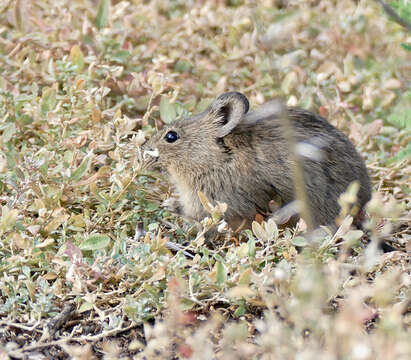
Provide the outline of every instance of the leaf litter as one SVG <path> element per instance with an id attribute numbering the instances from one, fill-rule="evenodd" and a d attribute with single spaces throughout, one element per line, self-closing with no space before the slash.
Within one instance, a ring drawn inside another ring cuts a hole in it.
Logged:
<path id="1" fill-rule="evenodd" d="M 150 2 L 122 1 L 51 1 L 5 1 L 0 8 L 0 260 L 0 352 L 4 358 L 41 358 L 220 359 L 277 358 L 408 359 L 411 354 L 410 337 L 410 128 L 409 53 L 405 50 L 410 36 L 397 24 L 389 20 L 375 1 L 259 1 Z M 204 197 L 210 216 L 196 225 L 160 205 L 170 197 L 171 189 L 162 173 L 140 169 L 139 146 L 156 130 L 178 117 L 203 110 L 218 93 L 231 90 L 243 91 L 255 106 L 275 97 L 322 114 L 351 138 L 366 161 L 376 193 L 368 207 L 367 231 L 350 230 L 350 218 L 341 225 L 337 236 L 326 235 L 315 248 L 302 236 L 303 222 L 295 230 L 278 228 L 274 222 L 254 222 L 252 229 L 233 234 L 221 220 L 225 204 L 212 204 Z M 203 235 L 208 228 L 220 231 L 219 241 L 210 245 Z M 383 253 L 378 244 L 383 240 L 392 246 L 392 252 Z"/>

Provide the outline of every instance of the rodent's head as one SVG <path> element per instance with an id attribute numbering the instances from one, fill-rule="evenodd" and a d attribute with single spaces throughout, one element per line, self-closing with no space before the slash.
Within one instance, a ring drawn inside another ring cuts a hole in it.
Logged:
<path id="1" fill-rule="evenodd" d="M 154 164 L 164 167 L 173 172 L 192 172 L 200 173 L 205 169 L 223 163 L 227 155 L 221 140 L 226 136 L 231 133 L 240 122 L 248 111 L 249 105 L 248 99 L 242 94 L 237 92 L 229 92 L 221 95 L 203 112 L 197 115 L 177 121 L 165 127 L 149 139 L 143 146 L 143 156 L 145 165 L 149 166 Z"/>

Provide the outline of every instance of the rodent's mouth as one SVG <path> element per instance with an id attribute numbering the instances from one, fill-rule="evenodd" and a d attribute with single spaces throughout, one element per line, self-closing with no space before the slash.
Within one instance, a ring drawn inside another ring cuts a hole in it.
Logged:
<path id="1" fill-rule="evenodd" d="M 146 169 L 151 167 L 157 162 L 159 158 L 159 154 L 158 149 L 153 149 L 155 150 L 145 150 L 143 153 L 143 160 L 142 167 Z"/>

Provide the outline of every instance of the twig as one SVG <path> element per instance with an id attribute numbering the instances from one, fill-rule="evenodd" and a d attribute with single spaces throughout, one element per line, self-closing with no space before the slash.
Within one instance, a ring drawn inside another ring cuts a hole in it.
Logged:
<path id="1" fill-rule="evenodd" d="M 141 325 L 136 323 L 125 328 L 119 329 L 115 329 L 95 335 L 91 336 L 67 337 L 57 340 L 48 342 L 39 343 L 24 347 L 20 349 L 15 351 L 11 351 L 9 354 L 14 357 L 21 358 L 23 357 L 23 353 L 48 347 L 53 346 L 61 346 L 68 342 L 78 342 L 83 343 L 84 341 L 95 342 L 101 339 L 106 337 L 115 336 L 119 334 L 130 330 Z"/>
<path id="2" fill-rule="evenodd" d="M 12 327 L 27 331 L 30 331 L 28 332 L 34 331 L 41 332 L 40 330 L 36 329 L 40 324 L 40 322 L 36 322 L 35 324 L 30 327 L 19 323 L 13 323 L 5 321 L 0 321 L 0 326 Z"/>
<path id="3" fill-rule="evenodd" d="M 392 18 L 392 20 L 396 22 L 403 27 L 409 32 L 411 32 L 411 24 L 406 20 L 400 17 L 391 6 L 386 3 L 382 0 L 376 0 L 383 8 L 386 13 Z"/>
<path id="4" fill-rule="evenodd" d="M 290 150 L 291 155 L 293 178 L 294 182 L 295 196 L 298 203 L 298 209 L 301 216 L 307 224 L 307 231 L 311 232 L 313 229 L 312 215 L 309 207 L 308 198 L 306 191 L 303 168 L 302 160 L 296 149 L 297 142 L 295 136 L 295 134 L 291 120 L 288 115 L 286 106 L 283 105 L 279 103 L 274 104 L 275 108 L 275 112 L 280 120 L 284 138 Z M 254 22 L 257 28 L 257 30 L 261 35 L 263 32 L 263 27 L 256 12 L 254 12 Z M 268 50 L 263 50 L 270 59 L 270 63 L 274 63 L 274 58 L 273 53 Z M 271 66 L 270 71 L 273 76 L 274 76 Z"/>
<path id="5" fill-rule="evenodd" d="M 166 244 L 166 248 L 170 249 L 170 250 L 178 252 L 179 251 L 185 256 L 191 259 L 195 258 L 194 257 L 194 255 L 185 250 L 184 249 L 182 246 L 176 243 L 169 241 L 167 241 Z"/>
<path id="6" fill-rule="evenodd" d="M 72 318 L 75 313 L 75 304 L 73 303 L 66 303 L 61 313 L 50 321 L 47 327 L 49 333 L 52 338 L 58 330 L 69 320 Z"/>
<path id="7" fill-rule="evenodd" d="M 201 306 L 205 306 L 205 304 L 199 300 L 194 296 L 192 284 L 192 278 L 190 274 L 189 279 L 189 288 L 190 296 L 190 300 Z"/>

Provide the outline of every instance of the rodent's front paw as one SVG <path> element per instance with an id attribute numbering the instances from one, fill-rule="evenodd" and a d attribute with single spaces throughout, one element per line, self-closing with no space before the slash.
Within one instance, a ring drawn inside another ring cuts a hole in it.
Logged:
<path id="1" fill-rule="evenodd" d="M 162 207 L 163 207 L 169 211 L 171 212 L 180 214 L 181 212 L 181 207 L 179 202 L 177 198 L 173 197 L 170 197 L 162 202 Z"/>

